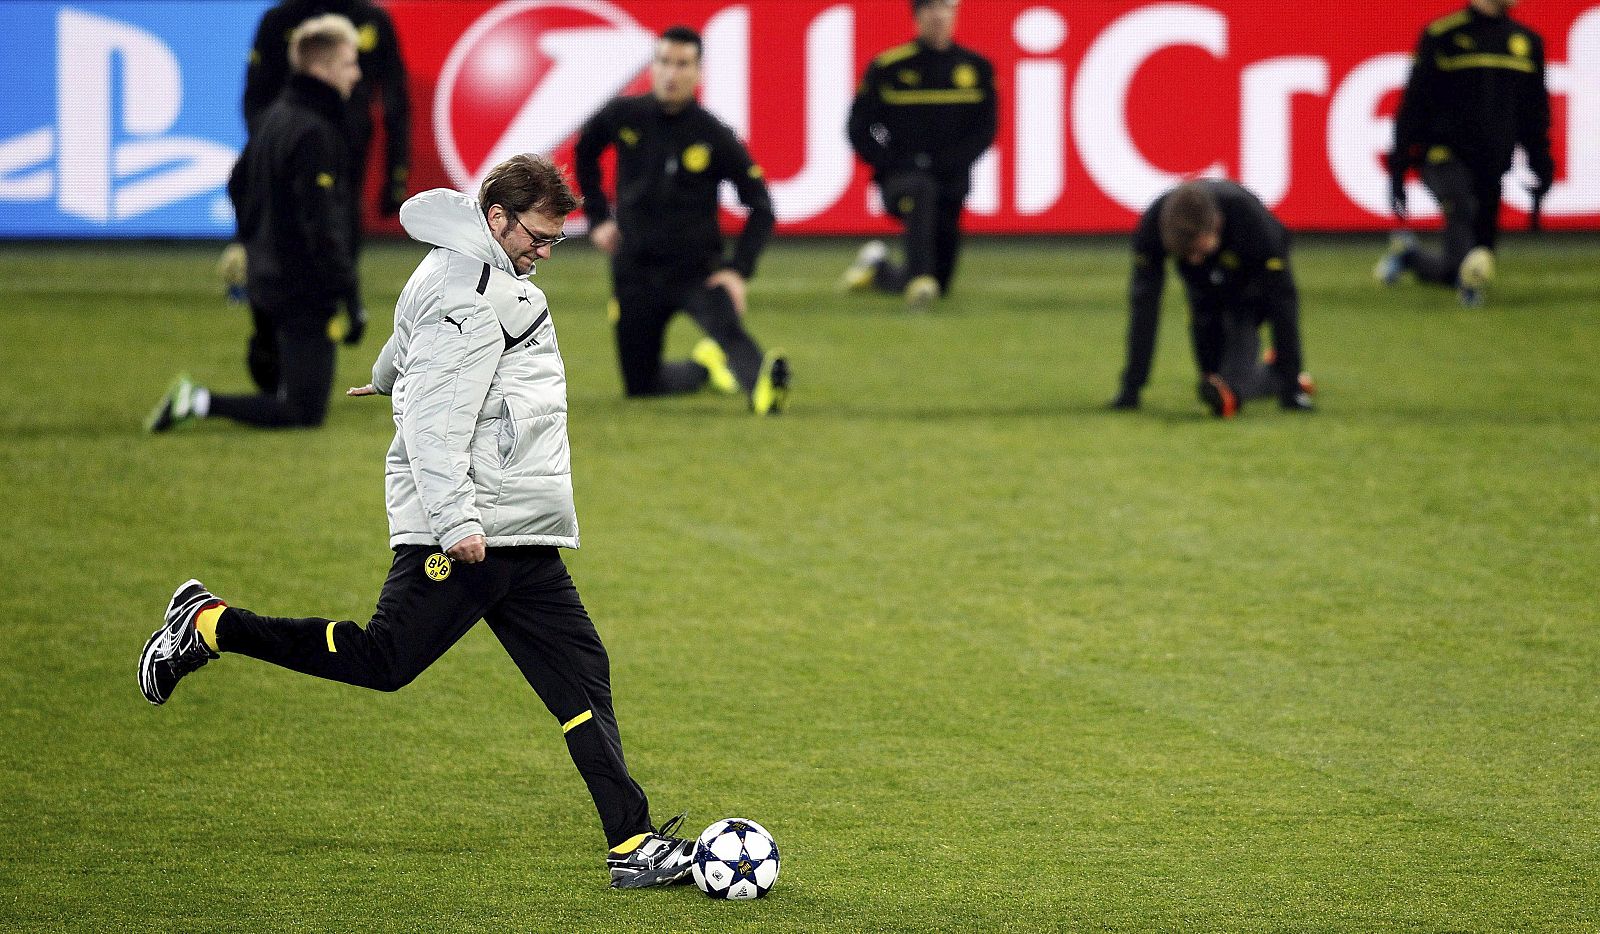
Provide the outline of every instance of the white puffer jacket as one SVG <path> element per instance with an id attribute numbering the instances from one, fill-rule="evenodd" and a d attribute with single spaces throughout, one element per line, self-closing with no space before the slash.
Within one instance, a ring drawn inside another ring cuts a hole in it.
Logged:
<path id="1" fill-rule="evenodd" d="M 571 484 L 564 368 L 544 293 L 519 274 L 493 237 L 475 199 L 445 188 L 412 196 L 401 208 L 400 221 L 410 237 L 435 246 L 414 272 L 396 303 L 394 333 L 373 368 L 373 386 L 392 395 L 396 435 L 386 457 L 386 494 L 391 546 L 406 544 L 436 545 L 444 551 L 472 534 L 484 534 L 488 546 L 547 545 L 575 548 L 580 544 Z"/>

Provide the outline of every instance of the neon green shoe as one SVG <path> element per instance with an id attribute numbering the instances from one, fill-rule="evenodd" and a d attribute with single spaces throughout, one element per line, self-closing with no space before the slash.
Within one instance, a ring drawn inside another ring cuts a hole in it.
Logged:
<path id="1" fill-rule="evenodd" d="M 708 370 L 708 384 L 717 393 L 730 395 L 739 392 L 740 388 L 736 377 L 727 364 L 726 352 L 710 337 L 698 341 L 691 352 L 691 360 Z"/>
<path id="2" fill-rule="evenodd" d="M 882 240 L 873 240 L 862 246 L 850 267 L 841 275 L 838 286 L 841 291 L 856 292 L 872 289 L 879 267 L 886 261 L 888 255 L 887 246 Z"/>
<path id="3" fill-rule="evenodd" d="M 181 374 L 173 380 L 162 399 L 146 418 L 144 426 L 147 433 L 160 433 L 168 431 L 180 424 L 194 418 L 193 404 L 194 386 L 187 374 Z"/>
<path id="4" fill-rule="evenodd" d="M 779 414 L 787 404 L 790 379 L 790 371 L 786 356 L 780 351 L 771 351 L 765 355 L 756 384 L 751 394 L 751 409 L 758 416 Z"/>

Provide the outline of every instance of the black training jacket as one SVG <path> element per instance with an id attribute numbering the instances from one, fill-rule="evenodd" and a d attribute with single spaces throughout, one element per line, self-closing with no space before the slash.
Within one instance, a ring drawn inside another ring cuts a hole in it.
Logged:
<path id="1" fill-rule="evenodd" d="M 1502 174 L 1510 167 L 1514 146 L 1523 148 L 1536 175 L 1549 182 L 1554 176 L 1549 138 L 1550 104 L 1545 82 L 1545 55 L 1542 39 L 1529 28 L 1507 17 L 1487 16 L 1470 7 L 1434 21 L 1423 30 L 1416 47 L 1412 68 L 1396 118 L 1394 148 L 1390 156 L 1390 171 L 1397 174 L 1411 167 L 1457 159 L 1478 171 Z"/>
<path id="2" fill-rule="evenodd" d="M 280 95 L 263 113 L 229 179 L 228 192 L 237 214 L 237 238 L 247 249 L 247 283 L 252 303 L 291 310 L 302 304 L 324 304 L 348 293 L 355 283 L 348 215 L 352 184 L 342 129 L 344 103 L 335 89 L 310 75 L 294 74 Z"/>
<path id="3" fill-rule="evenodd" d="M 1289 264 L 1290 233 L 1254 194 L 1233 181 L 1216 179 L 1202 181 L 1215 197 L 1223 217 L 1219 249 L 1198 267 L 1175 257 L 1173 262 L 1184 282 L 1192 311 L 1200 308 L 1221 310 L 1256 302 L 1266 306 L 1299 303 Z M 1133 264 L 1129 290 L 1130 320 L 1127 359 L 1122 381 L 1125 388 L 1142 389 L 1148 378 L 1156 340 L 1167 257 L 1159 232 L 1159 215 L 1169 193 L 1161 196 L 1143 213 L 1132 236 Z"/>
<path id="4" fill-rule="evenodd" d="M 965 189 L 972 164 L 990 147 L 998 130 L 993 66 L 978 52 L 954 44 L 944 51 L 936 50 L 917 40 L 890 49 L 878 55 L 867 67 L 853 101 L 848 120 L 848 137 L 857 155 L 873 169 L 875 179 L 906 171 L 926 171 L 946 182 L 957 182 Z"/>
<path id="5" fill-rule="evenodd" d="M 609 146 L 616 150 L 615 219 L 621 231 L 620 258 L 641 263 L 707 271 L 728 267 L 749 279 L 776 223 L 772 204 L 762 171 L 732 130 L 694 101 L 677 114 L 668 114 L 653 95 L 614 98 L 583 125 L 575 149 L 576 175 L 591 228 L 612 217 L 613 207 L 603 188 L 600 155 Z M 732 183 L 748 215 L 730 256 L 725 258 L 718 216 L 719 185 L 723 180 Z"/>
<path id="6" fill-rule="evenodd" d="M 382 207 L 390 214 L 404 200 L 410 162 L 410 105 L 406 71 L 393 21 L 386 11 L 365 0 L 286 0 L 267 10 L 257 28 L 246 74 L 242 111 L 252 131 L 262 113 L 274 101 L 289 77 L 287 38 L 295 27 L 311 17 L 334 12 L 350 19 L 358 32 L 358 60 L 363 76 L 354 89 L 344 119 L 347 143 L 353 157 L 364 157 L 374 133 L 371 105 L 375 86 L 382 103 L 385 146 L 385 181 Z M 357 199 L 366 165 L 355 166 Z"/>

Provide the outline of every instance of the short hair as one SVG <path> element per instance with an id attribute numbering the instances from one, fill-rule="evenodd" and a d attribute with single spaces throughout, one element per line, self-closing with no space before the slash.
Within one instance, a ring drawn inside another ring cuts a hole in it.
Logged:
<path id="1" fill-rule="evenodd" d="M 1217 229 L 1221 221 L 1221 212 L 1216 198 L 1207 185 L 1200 181 L 1190 181 L 1178 186 L 1167 195 L 1160 210 L 1158 219 L 1161 242 L 1169 255 L 1180 256 L 1187 254 L 1198 237 Z"/>
<path id="2" fill-rule="evenodd" d="M 495 166 L 484 179 L 477 197 L 485 217 L 493 205 L 498 204 L 514 215 L 532 210 L 553 216 L 566 217 L 582 205 L 582 198 L 574 193 L 563 169 L 544 156 L 519 154 Z"/>
<path id="3" fill-rule="evenodd" d="M 358 32 L 350 19 L 340 14 L 330 13 L 305 20 L 291 32 L 288 42 L 288 53 L 291 70 L 297 73 L 304 73 L 315 63 L 325 59 L 341 46 L 347 44 L 354 48 L 359 48 Z"/>
<path id="4" fill-rule="evenodd" d="M 702 38 L 698 32 L 688 26 L 680 25 L 674 25 L 662 32 L 658 41 L 690 45 L 694 47 L 697 60 L 703 56 Z"/>

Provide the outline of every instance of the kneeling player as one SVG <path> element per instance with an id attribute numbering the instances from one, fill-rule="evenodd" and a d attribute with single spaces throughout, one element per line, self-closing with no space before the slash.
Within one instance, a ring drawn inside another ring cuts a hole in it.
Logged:
<path id="1" fill-rule="evenodd" d="M 1199 396 L 1217 417 L 1231 418 L 1246 399 L 1276 396 L 1284 410 L 1312 411 L 1313 383 L 1303 371 L 1299 329 L 1299 298 L 1289 265 L 1289 233 L 1255 196 L 1236 183 L 1224 180 L 1196 180 L 1181 185 L 1159 198 L 1142 216 L 1133 235 L 1134 260 L 1130 286 L 1130 321 L 1126 364 L 1113 408 L 1136 409 L 1149 375 L 1156 339 L 1166 259 L 1170 254 L 1187 290 L 1194 353 L 1200 371 Z M 1259 330 L 1264 323 L 1271 329 L 1271 348 L 1263 361 Z"/>

